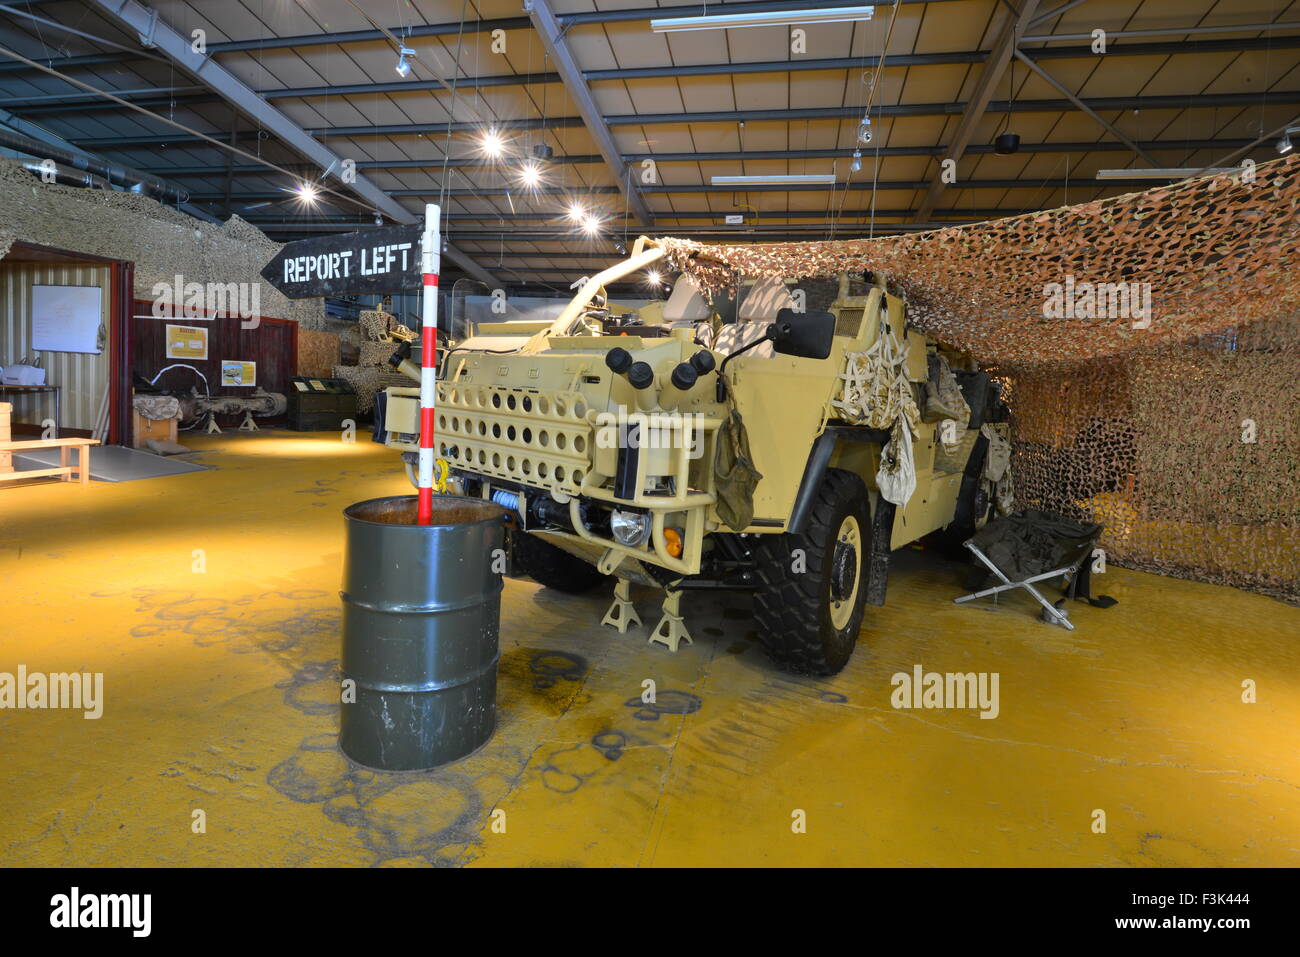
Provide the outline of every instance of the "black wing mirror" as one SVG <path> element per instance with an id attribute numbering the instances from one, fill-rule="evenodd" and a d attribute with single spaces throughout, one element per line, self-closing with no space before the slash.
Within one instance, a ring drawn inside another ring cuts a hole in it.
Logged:
<path id="1" fill-rule="evenodd" d="M 774 351 L 779 354 L 812 359 L 826 359 L 830 354 L 833 343 L 836 321 L 835 316 L 829 312 L 812 312 L 801 314 L 784 307 L 778 312 L 777 320 L 770 328 Z"/>

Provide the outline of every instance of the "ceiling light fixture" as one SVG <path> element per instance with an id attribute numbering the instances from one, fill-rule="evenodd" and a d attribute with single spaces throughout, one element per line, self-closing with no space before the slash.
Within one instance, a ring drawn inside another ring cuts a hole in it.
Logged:
<path id="1" fill-rule="evenodd" d="M 482 137 L 480 143 L 480 147 L 483 153 L 492 158 L 500 157 L 504 151 L 505 146 L 505 142 L 502 136 L 493 128 L 487 131 Z"/>
<path id="2" fill-rule="evenodd" d="M 858 137 L 858 142 L 864 145 L 868 144 L 872 141 L 873 134 L 870 117 L 864 116 L 859 126 L 857 135 Z"/>
<path id="3" fill-rule="evenodd" d="M 1289 127 L 1284 131 L 1283 135 L 1278 141 L 1276 145 L 1276 149 L 1279 154 L 1285 155 L 1293 150 L 1293 144 L 1291 138 L 1291 133 L 1300 133 L 1300 127 Z"/>
<path id="4" fill-rule="evenodd" d="M 308 205 L 313 205 L 316 201 L 319 194 L 316 188 L 311 183 L 303 182 L 296 187 L 295 192 L 298 199 L 302 202 Z"/>
<path id="5" fill-rule="evenodd" d="M 416 56 L 416 51 L 406 47 L 401 47 L 395 68 L 396 73 L 403 79 L 409 76 L 412 68 L 408 58 Z"/>
<path id="6" fill-rule="evenodd" d="M 870 20 L 873 16 L 874 5 L 837 8 L 741 13 L 718 13 L 711 15 L 650 20 L 653 32 L 668 32 L 729 29 L 769 26 L 796 25 Z"/>
<path id="7" fill-rule="evenodd" d="M 646 280 L 648 284 L 653 287 L 659 287 L 662 283 L 662 278 L 659 272 L 653 270 L 647 273 Z"/>
<path id="8" fill-rule="evenodd" d="M 576 201 L 570 203 L 567 214 L 569 219 L 574 222 L 582 222 L 587 215 L 586 208 L 580 203 Z"/>
<path id="9" fill-rule="evenodd" d="M 1217 175 L 1241 173 L 1241 167 L 1228 167 L 1226 168 L 1148 168 L 1126 169 L 1101 169 L 1096 172 L 1095 177 L 1098 181 L 1135 179 L 1148 180 L 1171 180 L 1188 178 L 1199 175 Z"/>
<path id="10" fill-rule="evenodd" d="M 862 167 L 862 154 L 860 149 L 854 151 L 850 166 L 851 172 L 859 172 Z"/>
<path id="11" fill-rule="evenodd" d="M 711 185 L 718 186 L 738 187 L 766 185 L 830 185 L 836 182 L 835 174 L 781 174 L 779 175 L 763 175 L 711 176 Z"/>
<path id="12" fill-rule="evenodd" d="M 1011 155 L 1018 152 L 1020 144 L 1020 136 L 1010 131 L 1011 116 L 1015 101 L 1015 62 L 1013 58 L 1009 63 L 1009 107 L 1007 111 L 1006 124 L 1002 133 L 995 138 L 994 145 L 994 152 L 998 155 Z"/>
<path id="13" fill-rule="evenodd" d="M 601 221 L 593 215 L 587 215 L 582 223 L 582 227 L 585 233 L 590 236 L 596 235 L 600 231 Z"/>
<path id="14" fill-rule="evenodd" d="M 524 186 L 530 189 L 535 189 L 540 185 L 541 179 L 541 168 L 536 162 L 530 161 L 522 166 L 519 172 L 519 176 L 520 180 Z"/>

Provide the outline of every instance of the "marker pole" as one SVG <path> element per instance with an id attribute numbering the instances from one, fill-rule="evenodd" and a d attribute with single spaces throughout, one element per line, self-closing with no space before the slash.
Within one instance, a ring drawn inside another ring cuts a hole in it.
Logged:
<path id="1" fill-rule="evenodd" d="M 441 247 L 439 226 L 440 210 L 436 204 L 427 204 L 425 210 L 425 225 L 422 243 L 422 271 L 423 275 L 421 376 L 420 397 L 420 438 L 418 458 L 418 491 L 417 524 L 431 525 L 432 512 L 436 385 L 437 302 Z"/>

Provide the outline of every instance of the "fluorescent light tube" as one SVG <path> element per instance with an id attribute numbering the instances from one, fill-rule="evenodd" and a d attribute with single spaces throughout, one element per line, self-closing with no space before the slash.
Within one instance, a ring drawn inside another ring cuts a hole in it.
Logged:
<path id="1" fill-rule="evenodd" d="M 837 182 L 835 174 L 801 174 L 799 175 L 759 175 L 711 176 L 711 184 L 715 186 L 795 185 L 831 185 Z"/>
<path id="2" fill-rule="evenodd" d="M 720 8 L 723 12 L 702 16 L 656 19 L 651 19 L 651 29 L 655 32 L 728 29 L 780 25 L 795 25 L 868 20 L 873 18 L 874 6 L 865 5 L 850 7 L 747 13 L 725 13 L 725 7 Z"/>
<path id="3" fill-rule="evenodd" d="M 1206 169 L 1196 168 L 1118 169 L 1103 169 L 1096 172 L 1095 179 L 1100 180 L 1146 179 L 1167 180 L 1188 178 L 1198 175 L 1213 175 L 1237 173 L 1241 172 L 1242 167 L 1231 167 L 1227 168 L 1210 168 Z"/>

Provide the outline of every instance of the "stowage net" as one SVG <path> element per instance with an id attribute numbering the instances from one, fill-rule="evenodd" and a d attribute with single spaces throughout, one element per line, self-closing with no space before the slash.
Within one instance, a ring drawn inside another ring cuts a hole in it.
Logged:
<path id="1" fill-rule="evenodd" d="M 1300 157 L 1289 156 L 1268 164 L 1072 207 L 969 226 L 880 238 L 829 242 L 719 246 L 664 238 L 669 268 L 690 273 L 706 289 L 731 288 L 739 278 L 808 279 L 868 271 L 883 275 L 907 299 L 910 324 L 972 355 L 1001 382 L 1012 412 L 1013 466 L 1019 503 L 1106 525 L 1101 542 L 1108 562 L 1254 590 L 1300 601 L 1300 250 L 1296 242 L 1300 197 Z"/>

